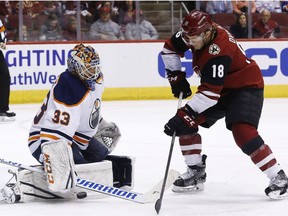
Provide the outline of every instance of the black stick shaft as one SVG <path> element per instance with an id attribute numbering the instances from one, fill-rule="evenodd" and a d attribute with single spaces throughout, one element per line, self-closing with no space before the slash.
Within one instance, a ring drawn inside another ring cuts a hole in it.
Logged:
<path id="1" fill-rule="evenodd" d="M 174 143 L 175 143 L 176 131 L 174 131 L 172 138 L 169 152 L 168 156 L 168 160 L 167 161 L 165 173 L 161 190 L 159 199 L 156 201 L 155 205 L 155 209 L 157 213 L 158 214 L 159 214 L 162 204 L 163 197 L 165 189 L 167 178 L 169 170 L 171 160 L 173 151 Z M 181 106 L 182 99 L 183 95 L 182 91 L 179 96 L 178 104 L 177 109 L 178 110 Z"/>

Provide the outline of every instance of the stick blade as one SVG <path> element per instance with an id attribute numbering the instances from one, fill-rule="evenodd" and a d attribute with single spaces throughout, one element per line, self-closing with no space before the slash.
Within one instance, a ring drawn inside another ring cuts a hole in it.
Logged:
<path id="1" fill-rule="evenodd" d="M 160 195 L 160 196 L 155 203 L 155 206 L 154 206 L 157 213 L 158 214 L 159 214 L 162 204 L 163 197 L 164 191 L 166 191 L 173 183 L 178 177 L 181 174 L 177 171 L 172 169 L 170 170 L 169 171 L 169 172 L 167 176 L 167 179 L 163 193 L 161 194 L 160 190 L 163 188 L 160 188 L 160 184 L 159 182 L 158 189 L 158 194 L 156 195 Z M 162 185 L 163 183 L 163 179 L 161 183 Z"/>
<path id="2" fill-rule="evenodd" d="M 145 193 L 145 197 L 146 203 L 154 202 L 157 198 L 158 200 L 161 194 L 161 191 L 163 184 L 164 179 L 163 179 L 149 191 Z M 181 174 L 177 171 L 172 169 L 170 169 L 166 180 L 165 189 L 166 191 L 169 188 L 178 177 Z"/>
<path id="3" fill-rule="evenodd" d="M 160 197 L 159 200 L 158 198 L 155 204 L 155 209 L 157 213 L 158 214 L 159 214 L 162 204 Z"/>

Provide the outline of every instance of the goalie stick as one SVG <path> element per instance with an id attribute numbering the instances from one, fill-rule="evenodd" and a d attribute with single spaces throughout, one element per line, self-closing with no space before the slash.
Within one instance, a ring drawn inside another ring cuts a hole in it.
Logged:
<path id="1" fill-rule="evenodd" d="M 123 199 L 134 202 L 143 204 L 148 203 L 150 203 L 157 199 L 160 195 L 160 191 L 163 186 L 163 180 L 162 180 L 151 189 L 145 193 L 141 193 L 130 191 L 124 189 L 118 188 L 111 186 L 106 185 L 91 181 L 77 176 L 77 182 L 76 186 L 85 189 L 96 192 Z M 43 173 L 44 175 L 44 171 L 42 171 L 31 166 L 30 166 L 15 162 L 6 160 L 0 158 L 0 163 L 7 165 L 16 167 L 34 172 Z M 179 172 L 171 169 L 168 174 L 165 186 L 165 189 L 168 189 L 180 174 Z"/>

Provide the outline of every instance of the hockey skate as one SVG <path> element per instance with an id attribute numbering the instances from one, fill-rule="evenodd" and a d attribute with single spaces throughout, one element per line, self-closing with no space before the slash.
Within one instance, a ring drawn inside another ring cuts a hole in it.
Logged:
<path id="1" fill-rule="evenodd" d="M 270 182 L 268 187 L 265 190 L 266 195 L 272 199 L 279 199 L 288 198 L 288 194 L 287 190 L 288 186 L 288 179 L 286 175 L 283 170 L 280 170 L 277 175 L 276 177 L 272 178 Z"/>
<path id="2" fill-rule="evenodd" d="M 205 162 L 207 157 L 206 155 L 202 155 L 202 163 L 197 165 L 191 166 L 188 167 L 186 172 L 180 175 L 177 180 L 173 183 L 173 187 L 171 191 L 179 193 L 184 192 L 199 191 L 204 190 L 204 184 L 206 180 L 206 174 L 205 170 L 206 166 L 206 162 Z"/>
<path id="3" fill-rule="evenodd" d="M 5 111 L 7 112 L 0 112 L 0 122 L 8 122 L 15 121 L 15 116 L 17 115 L 13 112 Z"/>
<path id="4" fill-rule="evenodd" d="M 17 183 L 11 183 L 10 181 L 16 177 L 15 173 L 14 173 L 10 170 L 9 169 L 9 174 L 10 172 L 13 176 L 8 182 L 0 191 L 0 201 L 11 204 L 12 203 L 18 203 L 20 200 L 21 196 L 20 191 L 17 185 Z"/>

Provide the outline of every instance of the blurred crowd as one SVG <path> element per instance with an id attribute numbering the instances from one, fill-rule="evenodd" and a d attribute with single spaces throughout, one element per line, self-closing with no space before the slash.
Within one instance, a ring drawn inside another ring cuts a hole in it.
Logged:
<path id="1" fill-rule="evenodd" d="M 211 15 L 212 19 L 217 22 L 233 34 L 237 38 L 288 38 L 288 1 L 273 0 L 269 1 L 265 0 L 253 0 L 247 1 L 227 0 L 222 1 L 201 1 L 200 6 L 202 10 Z M 249 18 L 250 20 L 250 28 L 251 34 L 249 37 Z"/>
<path id="2" fill-rule="evenodd" d="M 83 40 L 152 40 L 159 39 L 159 33 L 155 27 L 144 14 L 141 8 L 141 1 L 136 8 L 137 1 L 30 1 L 0 1 L 0 18 L 6 27 L 8 41 L 60 41 Z M 187 7 L 189 11 L 198 8 L 211 15 L 212 19 L 217 22 L 229 31 L 237 38 L 273 38 L 288 37 L 288 1 L 280 1 L 274 0 L 270 1 L 260 0 L 243 1 L 231 0 L 226 0 L 222 1 L 188 1 L 178 2 L 180 4 L 184 3 Z M 158 0 L 153 3 L 157 4 Z"/>
<path id="3" fill-rule="evenodd" d="M 136 10 L 136 6 L 135 1 L 45 1 L 9 1 L 0 1 L 0 18 L 6 26 L 8 41 L 19 41 L 19 35 L 23 37 L 20 41 L 58 41 L 81 40 L 147 40 L 158 39 L 158 33 L 154 26 L 145 17 L 141 9 Z"/>

